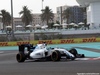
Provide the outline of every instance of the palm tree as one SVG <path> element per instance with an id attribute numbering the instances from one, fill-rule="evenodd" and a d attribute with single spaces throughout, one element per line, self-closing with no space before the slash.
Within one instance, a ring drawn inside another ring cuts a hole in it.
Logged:
<path id="1" fill-rule="evenodd" d="M 64 10 L 62 14 L 63 19 L 67 19 L 67 25 L 69 23 L 69 19 L 72 14 L 71 10 L 69 9 L 71 8 L 68 8 Z"/>
<path id="2" fill-rule="evenodd" d="M 25 25 L 25 28 L 27 24 L 28 26 L 32 21 L 32 16 L 31 12 L 28 8 L 27 6 L 24 6 L 22 11 L 19 12 L 20 16 L 21 14 L 22 21 Z"/>
<path id="3" fill-rule="evenodd" d="M 81 10 L 84 12 L 82 13 L 86 13 L 86 7 L 82 7 Z"/>
<path id="4" fill-rule="evenodd" d="M 3 31 L 5 28 L 5 24 L 6 20 L 5 22 L 6 16 L 5 17 L 6 13 L 6 10 L 1 10 L 2 19 L 3 25 Z"/>
<path id="5" fill-rule="evenodd" d="M 2 19 L 3 25 L 3 29 L 4 31 L 6 26 L 11 24 L 11 17 L 10 13 L 3 9 L 4 10 L 1 10 Z"/>
<path id="6" fill-rule="evenodd" d="M 11 16 L 9 12 L 6 12 L 6 25 L 10 25 L 11 23 Z"/>
<path id="7" fill-rule="evenodd" d="M 44 21 L 46 21 L 47 25 L 49 24 L 49 21 L 53 21 L 54 15 L 51 10 L 51 8 L 50 10 L 48 6 L 46 6 L 44 10 L 43 9 L 43 13 L 39 16 L 41 16 L 41 20 Z"/>

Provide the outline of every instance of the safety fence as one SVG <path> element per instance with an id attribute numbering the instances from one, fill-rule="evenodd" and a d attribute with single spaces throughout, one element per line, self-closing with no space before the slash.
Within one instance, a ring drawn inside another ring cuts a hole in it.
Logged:
<path id="1" fill-rule="evenodd" d="M 92 38 L 82 38 L 68 39 L 63 39 L 57 40 L 59 39 L 55 40 L 35 40 L 25 41 L 21 41 L 7 42 L 0 42 L 0 46 L 17 46 L 23 44 L 35 44 L 33 45 L 39 44 L 45 42 L 48 44 L 64 44 L 77 43 L 82 43 L 95 42 L 100 42 L 100 38 L 90 37 Z"/>

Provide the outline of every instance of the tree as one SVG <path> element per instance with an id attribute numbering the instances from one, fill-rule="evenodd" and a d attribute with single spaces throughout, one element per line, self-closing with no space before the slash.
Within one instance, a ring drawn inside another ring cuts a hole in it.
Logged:
<path id="1" fill-rule="evenodd" d="M 68 8 L 64 10 L 62 14 L 63 19 L 67 19 L 67 25 L 69 23 L 69 19 L 72 14 L 71 10 L 69 9 L 71 8 Z"/>
<path id="2" fill-rule="evenodd" d="M 11 23 L 11 16 L 9 12 L 6 12 L 6 25 L 10 25 Z"/>
<path id="3" fill-rule="evenodd" d="M 86 7 L 82 7 L 81 9 L 84 14 L 85 18 L 84 16 L 84 20 L 83 23 L 84 21 L 84 25 L 85 31 L 87 27 L 89 29 L 90 24 L 87 25 L 87 20 L 86 16 L 87 18 L 86 11 Z"/>
<path id="4" fill-rule="evenodd" d="M 3 29 L 4 31 L 6 26 L 11 24 L 11 17 L 10 13 L 3 9 L 2 11 L 1 9 L 1 13 L 3 25 Z"/>
<path id="5" fill-rule="evenodd" d="M 86 7 L 82 7 L 81 9 L 83 13 L 86 13 Z"/>
<path id="6" fill-rule="evenodd" d="M 27 24 L 28 26 L 32 21 L 32 16 L 31 12 L 28 8 L 27 6 L 24 6 L 22 10 L 22 11 L 19 12 L 20 16 L 21 14 L 22 21 L 25 25 L 25 28 Z"/>
<path id="7" fill-rule="evenodd" d="M 42 10 L 43 13 L 39 16 L 41 16 L 41 20 L 44 21 L 46 21 L 47 25 L 49 24 L 49 21 L 53 21 L 54 15 L 51 10 L 51 8 L 50 10 L 48 6 L 46 6 L 44 10 Z"/>

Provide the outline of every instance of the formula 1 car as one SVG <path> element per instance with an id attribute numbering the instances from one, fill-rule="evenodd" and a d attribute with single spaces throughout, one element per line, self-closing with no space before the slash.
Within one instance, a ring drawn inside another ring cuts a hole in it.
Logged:
<path id="1" fill-rule="evenodd" d="M 44 59 L 50 61 L 50 60 L 53 61 L 60 61 L 60 59 L 65 58 L 65 59 L 69 59 L 73 60 L 77 57 L 84 57 L 84 54 L 78 54 L 77 50 L 76 49 L 72 49 L 68 51 L 68 50 L 63 48 L 59 48 L 55 47 L 56 48 L 47 47 L 47 44 L 43 44 L 45 43 L 41 44 L 37 44 L 36 46 L 34 46 L 31 44 L 23 44 L 19 46 L 19 51 L 16 56 L 16 60 L 19 62 L 23 62 L 28 59 L 34 60 L 32 59 L 37 60 L 39 60 Z"/>

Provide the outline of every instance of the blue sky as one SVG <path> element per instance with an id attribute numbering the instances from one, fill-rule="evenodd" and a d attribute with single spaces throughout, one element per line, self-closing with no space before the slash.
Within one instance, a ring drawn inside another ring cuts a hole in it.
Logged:
<path id="1" fill-rule="evenodd" d="M 13 0 L 13 11 L 14 17 L 19 17 L 19 13 L 22 9 L 23 6 L 27 6 L 31 11 L 32 9 L 32 13 L 41 13 L 42 5 L 42 0 Z M 77 5 L 79 4 L 75 1 L 77 0 L 44 0 L 43 3 L 43 8 L 45 8 L 45 6 L 49 6 L 50 10 L 51 8 L 54 13 L 56 12 L 56 7 L 62 6 L 64 5 L 68 5 L 72 6 Z M 4 9 L 8 11 L 9 12 L 11 12 L 11 8 L 10 4 L 11 2 L 10 1 L 12 0 L 0 0 L 0 10 Z"/>

